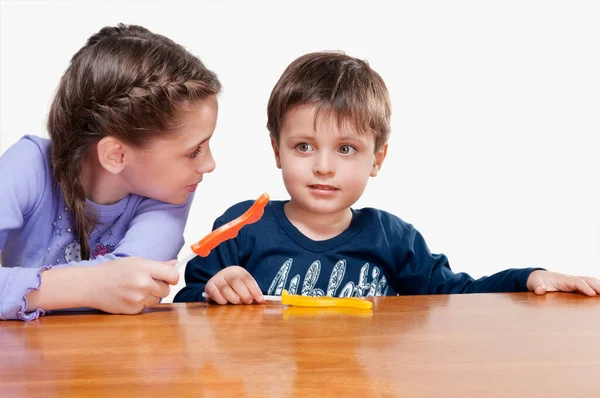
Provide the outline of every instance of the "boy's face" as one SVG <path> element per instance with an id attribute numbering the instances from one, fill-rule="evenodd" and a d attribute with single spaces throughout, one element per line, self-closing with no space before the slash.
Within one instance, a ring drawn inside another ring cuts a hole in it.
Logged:
<path id="1" fill-rule="evenodd" d="M 278 168 L 282 169 L 284 184 L 291 197 L 290 204 L 310 213 L 319 214 L 332 214 L 346 210 L 360 198 L 370 176 L 376 176 L 387 152 L 387 143 L 375 154 L 375 136 L 366 134 L 359 135 L 355 127 L 346 122 L 340 128 L 335 118 L 319 118 L 315 126 L 315 107 L 311 105 L 303 105 L 294 108 L 286 114 L 284 121 L 280 130 L 279 145 L 272 141 Z"/>

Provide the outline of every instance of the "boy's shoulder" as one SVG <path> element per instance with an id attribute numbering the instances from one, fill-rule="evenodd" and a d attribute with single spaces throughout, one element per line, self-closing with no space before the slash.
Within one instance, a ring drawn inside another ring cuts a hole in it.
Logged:
<path id="1" fill-rule="evenodd" d="M 403 220 L 399 217 L 385 210 L 371 207 L 366 207 L 359 209 L 354 209 L 353 212 L 357 215 L 365 219 L 368 224 L 374 225 L 382 228 L 386 230 L 397 230 L 406 231 L 414 229 L 413 225 Z"/>
<path id="2" fill-rule="evenodd" d="M 256 200 L 246 200 L 235 204 L 228 208 L 216 221 L 216 223 L 223 224 L 231 221 L 235 219 L 243 214 L 254 204 Z M 273 207 L 282 201 L 276 201 L 270 200 L 265 207 L 263 217 L 273 214 Z"/>

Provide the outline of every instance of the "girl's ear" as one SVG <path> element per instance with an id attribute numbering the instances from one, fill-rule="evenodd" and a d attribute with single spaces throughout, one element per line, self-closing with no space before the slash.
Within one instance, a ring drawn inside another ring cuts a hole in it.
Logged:
<path id="1" fill-rule="evenodd" d="M 105 170 L 112 174 L 119 174 L 125 167 L 129 159 L 127 155 L 128 147 L 116 138 L 109 136 L 103 138 L 97 143 L 96 150 L 99 162 Z"/>
<path id="2" fill-rule="evenodd" d="M 276 163 L 277 168 L 281 169 L 280 152 L 277 144 L 273 138 L 272 136 L 271 138 L 271 144 L 274 152 Z"/>
<path id="3" fill-rule="evenodd" d="M 385 143 L 379 151 L 375 153 L 373 164 L 370 176 L 373 177 L 377 176 L 378 173 L 381 168 L 387 154 L 388 144 L 389 143 Z"/>

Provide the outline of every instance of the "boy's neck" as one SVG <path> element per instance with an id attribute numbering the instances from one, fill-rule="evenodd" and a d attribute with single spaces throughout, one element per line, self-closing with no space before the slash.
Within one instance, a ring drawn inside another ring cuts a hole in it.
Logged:
<path id="1" fill-rule="evenodd" d="M 303 234 L 309 238 L 316 241 L 320 241 L 329 239 L 339 235 L 349 227 L 352 220 L 352 213 L 350 207 L 339 212 L 330 214 L 316 214 L 306 210 L 298 206 L 291 200 L 284 205 L 284 212 L 289 221 Z"/>

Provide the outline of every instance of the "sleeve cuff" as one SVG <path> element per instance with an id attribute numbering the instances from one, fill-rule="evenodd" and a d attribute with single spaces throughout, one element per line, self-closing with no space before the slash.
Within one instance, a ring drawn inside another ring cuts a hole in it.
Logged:
<path id="1" fill-rule="evenodd" d="M 41 273 L 51 268 L 51 264 L 40 268 L 14 268 L 11 276 L 6 287 L 5 293 L 0 302 L 0 319 L 16 319 L 26 321 L 34 320 L 41 316 L 46 314 L 45 310 L 39 308 L 26 312 L 28 303 L 26 297 L 29 292 L 39 289 L 41 282 Z"/>

